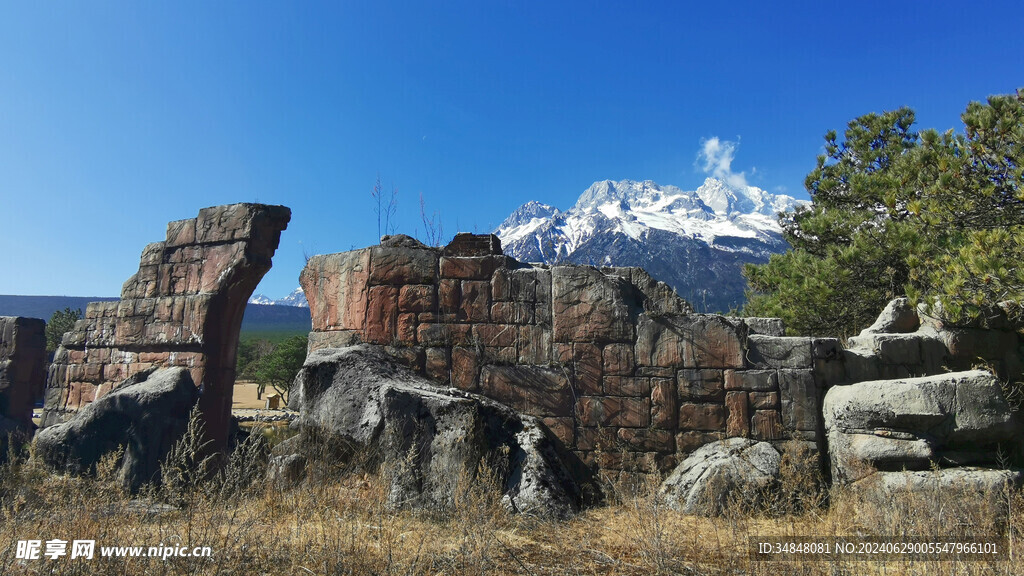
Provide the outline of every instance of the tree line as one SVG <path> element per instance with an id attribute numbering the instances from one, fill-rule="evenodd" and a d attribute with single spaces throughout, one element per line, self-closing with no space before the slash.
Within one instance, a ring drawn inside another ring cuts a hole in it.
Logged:
<path id="1" fill-rule="evenodd" d="M 843 336 L 853 335 L 871 323 L 889 300 L 902 295 L 925 305 L 947 322 L 985 325 L 998 317 L 1021 318 L 1024 287 L 1024 210 L 1024 88 L 1013 94 L 990 96 L 986 102 L 971 102 L 961 116 L 963 131 L 914 130 L 915 114 L 911 108 L 868 114 L 850 121 L 841 138 L 834 130 L 826 133 L 824 151 L 804 182 L 812 204 L 779 216 L 790 250 L 761 265 L 748 265 L 744 270 L 749 283 L 744 315 L 782 317 L 791 333 Z"/>

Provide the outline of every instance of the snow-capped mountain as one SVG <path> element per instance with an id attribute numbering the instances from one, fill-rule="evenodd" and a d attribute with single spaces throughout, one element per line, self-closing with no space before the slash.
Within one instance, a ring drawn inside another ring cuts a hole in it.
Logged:
<path id="1" fill-rule="evenodd" d="M 308 308 L 309 306 L 301 286 L 287 296 L 280 299 L 274 300 L 262 294 L 253 294 L 247 302 L 251 304 L 291 306 L 294 307 Z"/>
<path id="2" fill-rule="evenodd" d="M 505 253 L 522 261 L 552 263 L 565 262 L 603 266 L 643 266 L 655 277 L 670 284 L 699 310 L 724 312 L 743 303 L 745 283 L 741 273 L 743 263 L 764 263 L 771 254 L 785 251 L 788 247 L 777 221 L 777 212 L 792 210 L 804 203 L 789 196 L 773 194 L 753 186 L 738 188 L 714 178 L 708 178 L 696 191 L 686 191 L 674 186 L 661 186 L 651 181 L 603 181 L 594 183 L 579 198 L 573 207 L 564 212 L 533 200 L 514 211 L 495 231 L 502 241 Z"/>

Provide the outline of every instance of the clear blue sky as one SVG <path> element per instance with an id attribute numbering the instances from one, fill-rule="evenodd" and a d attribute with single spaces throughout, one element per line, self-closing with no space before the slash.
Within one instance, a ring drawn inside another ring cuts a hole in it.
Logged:
<path id="1" fill-rule="evenodd" d="M 201 207 L 248 200 L 291 206 L 294 217 L 259 292 L 278 298 L 295 288 L 305 253 L 329 253 L 376 243 L 377 229 L 370 192 L 377 175 L 399 191 L 398 232 L 422 233 L 418 196 L 442 214 L 445 232 L 490 230 L 520 204 L 534 199 L 566 209 L 596 179 L 648 179 L 693 190 L 706 177 L 696 159 L 702 142 L 713 137 L 738 143 L 731 168 L 756 186 L 806 197 L 802 183 L 821 148 L 823 134 L 861 114 L 906 105 L 916 108 L 920 127 L 957 128 L 966 103 L 1024 86 L 1024 7 L 1018 2 L 820 2 L 794 3 L 580 2 L 487 1 L 447 2 L 34 2 L 0 0 L 0 294 L 115 295 L 135 269 L 144 244 L 162 239 L 168 220 L 193 217 Z"/>

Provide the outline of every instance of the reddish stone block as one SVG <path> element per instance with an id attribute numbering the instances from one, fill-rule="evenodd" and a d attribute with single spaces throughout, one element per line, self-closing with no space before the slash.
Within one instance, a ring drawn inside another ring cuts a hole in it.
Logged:
<path id="1" fill-rule="evenodd" d="M 416 313 L 402 313 L 398 315 L 396 332 L 398 341 L 407 344 L 416 344 L 417 328 Z"/>
<path id="2" fill-rule="evenodd" d="M 564 446 L 571 449 L 576 446 L 575 431 L 575 422 L 573 418 L 569 417 L 547 417 L 541 419 L 542 422 L 554 436 L 560 440 Z"/>
<path id="3" fill-rule="evenodd" d="M 637 332 L 636 361 L 639 366 L 656 366 L 682 368 L 742 368 L 744 364 L 744 350 L 741 330 L 722 317 L 714 315 L 691 314 L 684 316 L 664 316 L 653 318 L 642 316 Z"/>
<path id="4" fill-rule="evenodd" d="M 588 267 L 556 266 L 551 270 L 552 286 L 553 338 L 555 342 L 632 342 L 634 338 L 633 302 L 635 291 L 629 283 L 618 277 L 605 275 L 596 269 Z"/>
<path id="5" fill-rule="evenodd" d="M 572 415 L 573 405 L 573 395 L 567 378 L 559 372 L 533 366 L 488 366 L 483 367 L 480 379 L 480 389 L 482 394 L 506 404 L 521 412 L 540 417 L 567 417 Z"/>
<path id="6" fill-rule="evenodd" d="M 498 255 L 502 254 L 501 242 L 497 235 L 491 234 L 458 233 L 452 240 L 443 250 L 443 256 L 453 256 L 466 257 L 475 256 Z"/>
<path id="7" fill-rule="evenodd" d="M 517 347 L 513 346 L 506 347 L 484 347 L 484 358 L 487 363 L 495 364 L 508 365 L 515 364 L 517 359 L 518 351 Z"/>
<path id="8" fill-rule="evenodd" d="M 651 379 L 639 377 L 615 376 L 603 376 L 603 382 L 604 394 L 611 396 L 645 397 L 650 394 L 651 386 Z"/>
<path id="9" fill-rule="evenodd" d="M 429 312 L 434 310 L 436 305 L 437 289 L 435 285 L 407 285 L 400 288 L 398 303 L 399 311 L 404 312 Z"/>
<path id="10" fill-rule="evenodd" d="M 779 396 L 778 392 L 749 392 L 748 397 L 751 409 L 754 410 L 777 409 L 779 408 Z"/>
<path id="11" fill-rule="evenodd" d="M 705 404 L 683 403 L 679 407 L 679 429 L 684 430 L 711 431 L 723 431 L 725 427 L 725 410 L 722 404 Z"/>
<path id="12" fill-rule="evenodd" d="M 199 291 L 210 293 L 218 292 L 223 285 L 225 280 L 223 273 L 232 267 L 234 263 L 241 261 L 245 258 L 245 254 L 247 243 L 243 241 L 227 244 L 208 246 L 204 251 L 199 283 Z M 168 295 L 181 293 L 172 291 L 163 293 Z M 186 275 L 184 272 L 177 277 L 182 278 Z"/>
<path id="13" fill-rule="evenodd" d="M 668 453 L 675 451 L 675 433 L 665 430 L 642 428 L 619 428 L 618 433 L 618 439 L 626 448 L 632 451 Z"/>
<path id="14" fill-rule="evenodd" d="M 489 311 L 490 307 L 489 302 L 490 288 L 488 282 L 476 281 L 463 281 L 461 284 L 461 291 L 460 304 L 457 313 L 458 319 L 462 321 L 477 322 L 489 322 Z"/>
<path id="15" fill-rule="evenodd" d="M 519 326 L 500 324 L 478 324 L 473 326 L 472 330 L 474 339 L 482 345 L 486 347 L 516 347 L 519 336 Z"/>
<path id="16" fill-rule="evenodd" d="M 653 379 L 651 389 L 652 415 L 652 427 L 669 430 L 675 428 L 677 423 L 677 412 L 676 389 L 675 383 L 671 380 L 665 379 Z"/>
<path id="17" fill-rule="evenodd" d="M 602 358 L 600 348 L 594 344 L 586 343 L 574 343 L 573 348 L 573 363 L 574 385 L 579 394 L 588 394 L 597 395 L 603 393 L 602 378 Z"/>
<path id="18" fill-rule="evenodd" d="M 510 300 L 509 294 L 510 282 L 509 277 L 511 270 L 504 268 L 498 268 L 494 273 L 490 281 L 491 285 L 491 297 L 493 302 L 502 302 Z"/>
<path id="19" fill-rule="evenodd" d="M 479 257 L 440 257 L 440 274 L 442 278 L 450 278 L 464 280 L 489 280 L 498 268 L 508 268 L 509 260 L 506 256 L 490 255 Z"/>
<path id="20" fill-rule="evenodd" d="M 563 364 L 570 364 L 574 362 L 573 343 L 552 343 L 552 353 L 554 361 Z"/>
<path id="21" fill-rule="evenodd" d="M 496 302 L 491 305 L 491 312 L 490 316 L 492 322 L 500 323 L 531 324 L 533 321 L 533 304 L 520 302 Z"/>
<path id="22" fill-rule="evenodd" d="M 430 324 L 420 323 L 417 329 L 417 342 L 422 345 L 431 346 L 464 346 L 471 343 L 471 325 L 467 324 Z"/>
<path id="23" fill-rule="evenodd" d="M 606 426 L 627 427 L 646 427 L 650 425 L 650 398 L 645 399 L 614 397 L 581 397 L 577 405 L 581 426 L 600 427 Z"/>
<path id="24" fill-rule="evenodd" d="M 460 347 L 453 347 L 451 353 L 451 379 L 452 385 L 463 390 L 471 391 L 476 390 L 479 367 L 479 360 L 475 350 L 470 348 Z"/>
<path id="25" fill-rule="evenodd" d="M 719 441 L 725 438 L 724 434 L 720 432 L 710 432 L 694 431 L 690 430 L 681 432 L 676 435 L 676 448 L 678 453 L 683 454 L 688 454 L 709 443 Z"/>
<path id="26" fill-rule="evenodd" d="M 774 440 L 781 439 L 783 435 L 783 431 L 780 413 L 776 410 L 756 410 L 751 421 L 752 435 L 754 439 L 761 440 Z"/>
<path id="27" fill-rule="evenodd" d="M 458 310 L 460 301 L 460 283 L 458 280 L 446 279 L 439 280 L 438 291 L 438 302 L 441 313 L 454 313 Z"/>
<path id="28" fill-rule="evenodd" d="M 747 393 L 740 391 L 727 392 L 725 399 L 725 404 L 727 413 L 726 432 L 729 437 L 746 437 L 750 435 L 749 408 Z"/>
<path id="29" fill-rule="evenodd" d="M 397 306 L 398 288 L 390 286 L 374 286 L 369 289 L 368 294 L 367 316 L 364 333 L 364 337 L 367 342 L 383 344 L 389 344 L 396 340 L 397 332 L 397 320 L 398 310 Z"/>
<path id="30" fill-rule="evenodd" d="M 196 219 L 188 219 L 169 222 L 167 228 L 165 246 L 171 248 L 196 243 Z"/>
<path id="31" fill-rule="evenodd" d="M 633 345 L 629 344 L 613 343 L 605 346 L 603 350 L 603 370 L 606 375 L 623 376 L 632 375 L 635 367 L 635 357 Z"/>
<path id="32" fill-rule="evenodd" d="M 519 326 L 518 351 L 518 363 L 523 364 L 546 365 L 551 363 L 552 359 L 551 331 L 541 326 L 531 325 Z"/>
<path id="33" fill-rule="evenodd" d="M 428 249 L 376 246 L 370 249 L 370 265 L 369 284 L 374 285 L 400 285 L 433 284 L 437 282 L 438 260 L 438 255 L 435 251 Z"/>
<path id="34" fill-rule="evenodd" d="M 432 347 L 425 350 L 425 363 L 424 372 L 427 377 L 443 382 L 447 382 L 450 380 L 449 363 L 449 348 Z"/>
<path id="35" fill-rule="evenodd" d="M 711 401 L 720 401 L 724 400 L 723 379 L 723 371 L 714 369 L 684 369 L 677 373 L 679 396 L 682 400 Z"/>

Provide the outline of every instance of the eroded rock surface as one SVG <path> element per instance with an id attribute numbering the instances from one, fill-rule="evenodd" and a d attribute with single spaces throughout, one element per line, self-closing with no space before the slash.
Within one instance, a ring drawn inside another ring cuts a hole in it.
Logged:
<path id="1" fill-rule="evenodd" d="M 45 338 L 45 322 L 41 319 L 17 317 L 0 317 L 0 446 L 3 450 L 0 460 L 6 458 L 6 442 L 8 434 L 31 434 L 35 427 L 32 421 L 33 405 L 42 394 L 45 381 L 46 343 Z"/>
<path id="2" fill-rule="evenodd" d="M 735 506 L 756 506 L 767 492 L 778 482 L 782 454 L 770 443 L 743 438 L 730 438 L 719 442 L 708 444 L 695 451 L 681 463 L 663 483 L 659 490 L 659 497 L 672 508 L 685 513 L 712 516 L 720 515 L 725 509 Z"/>
<path id="3" fill-rule="evenodd" d="M 833 479 L 841 483 L 856 481 L 878 470 L 925 470 L 935 465 L 945 466 L 972 463 L 995 463 L 997 451 L 1002 447 L 1006 453 L 1016 440 L 1017 426 L 997 379 L 987 372 L 976 370 L 927 377 L 865 382 L 832 388 L 826 395 L 824 403 L 824 419 L 828 437 Z"/>
<path id="4" fill-rule="evenodd" d="M 389 503 L 396 508 L 451 509 L 460 491 L 477 475 L 481 463 L 494 472 L 509 508 L 520 512 L 563 517 L 579 509 L 594 490 L 582 466 L 550 434 L 537 418 L 516 413 L 511 408 L 479 395 L 437 385 L 399 365 L 378 346 L 362 345 L 340 349 L 325 349 L 311 352 L 293 387 L 289 406 L 300 411 L 298 425 L 304 437 L 279 450 L 272 467 L 279 479 L 299 478 L 303 451 L 327 450 L 320 442 L 373 456 L 390 481 Z"/>
<path id="5" fill-rule="evenodd" d="M 97 463 L 105 456 L 123 447 L 124 453 L 118 477 L 127 488 L 134 489 L 160 479 L 160 463 L 187 427 L 190 414 L 199 398 L 199 392 L 186 367 L 159 369 L 152 368 L 138 373 L 122 382 L 111 392 L 85 406 L 65 422 L 42 429 L 36 436 L 36 451 L 42 461 L 52 469 L 77 474 L 94 472 Z"/>
<path id="6" fill-rule="evenodd" d="M 165 241 L 149 244 L 143 251 L 138 272 L 124 283 L 120 301 L 90 303 L 83 318 L 65 336 L 49 370 L 42 427 L 48 427 L 66 420 L 76 411 L 107 394 L 126 378 L 154 367 L 180 366 L 189 370 L 192 381 L 203 389 L 200 405 L 213 449 L 224 449 L 228 438 L 232 387 L 234 382 L 238 334 L 247 300 L 271 264 L 271 259 L 291 215 L 287 207 L 255 204 L 236 204 L 201 209 L 196 218 L 168 223 Z"/>

